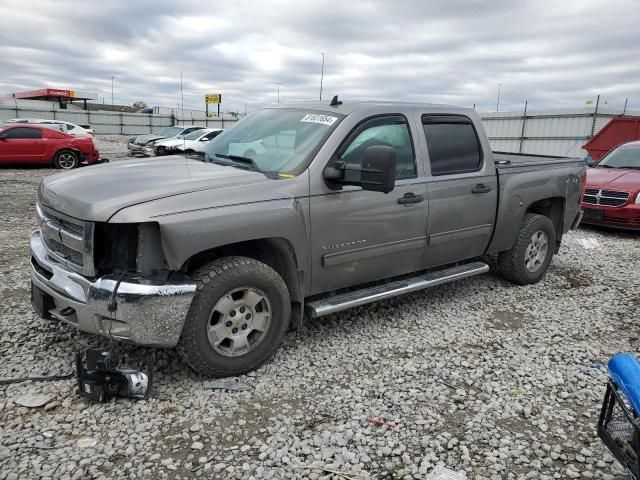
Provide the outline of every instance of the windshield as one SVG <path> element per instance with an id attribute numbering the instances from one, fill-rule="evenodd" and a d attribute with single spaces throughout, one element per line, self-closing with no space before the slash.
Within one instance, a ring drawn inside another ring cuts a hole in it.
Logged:
<path id="1" fill-rule="evenodd" d="M 239 162 L 247 168 L 253 169 L 266 173 L 278 174 L 282 176 L 297 175 L 305 169 L 310 158 L 323 143 L 344 116 L 338 113 L 291 109 L 273 108 L 259 110 L 237 123 L 232 129 L 224 131 L 209 143 L 205 150 L 205 161 L 223 163 L 223 159 L 230 161 Z"/>
<path id="2" fill-rule="evenodd" d="M 617 168 L 640 169 L 640 145 L 630 145 L 628 146 L 622 146 L 618 147 L 605 156 L 596 166 L 598 168 Z"/>
<path id="3" fill-rule="evenodd" d="M 196 130 L 184 136 L 183 138 L 187 140 L 195 140 L 199 138 L 203 135 L 207 133 L 207 131 L 205 130 Z"/>
<path id="4" fill-rule="evenodd" d="M 181 133 L 183 129 L 179 127 L 164 127 L 154 133 L 154 135 L 165 137 L 169 138 L 177 135 Z"/>

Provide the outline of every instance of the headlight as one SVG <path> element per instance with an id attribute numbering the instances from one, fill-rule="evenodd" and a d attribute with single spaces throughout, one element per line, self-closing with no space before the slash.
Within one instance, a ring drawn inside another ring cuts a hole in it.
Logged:
<path id="1" fill-rule="evenodd" d="M 636 204 L 640 204 L 640 193 L 639 191 L 636 195 L 635 205 Z"/>

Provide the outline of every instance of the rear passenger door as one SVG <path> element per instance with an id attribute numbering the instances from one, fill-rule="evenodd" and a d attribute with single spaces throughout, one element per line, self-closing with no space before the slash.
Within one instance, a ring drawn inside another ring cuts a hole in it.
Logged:
<path id="1" fill-rule="evenodd" d="M 483 158 L 483 148 L 474 124 L 469 117 L 462 115 L 449 115 L 430 114 L 422 116 L 423 135 L 421 139 L 427 146 L 422 150 L 429 177 L 428 244 L 425 253 L 425 266 L 430 267 L 454 262 L 482 255 L 487 247 L 491 237 L 495 220 L 497 200 L 497 177 L 492 160 Z"/>

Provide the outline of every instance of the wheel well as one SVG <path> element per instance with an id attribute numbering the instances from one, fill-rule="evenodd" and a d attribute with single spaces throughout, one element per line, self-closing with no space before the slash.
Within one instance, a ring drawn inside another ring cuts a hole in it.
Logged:
<path id="1" fill-rule="evenodd" d="M 64 147 L 66 148 L 62 148 L 54 152 L 53 157 L 54 161 L 56 158 L 60 153 L 68 151 L 74 153 L 79 159 L 80 155 L 80 153 L 78 150 L 68 147 Z"/>
<path id="2" fill-rule="evenodd" d="M 543 215 L 549 218 L 553 223 L 555 227 L 557 244 L 559 245 L 562 236 L 565 201 L 562 197 L 551 197 L 553 198 L 542 199 L 531 204 L 527 209 L 526 213 L 533 213 Z"/>
<path id="3" fill-rule="evenodd" d="M 246 241 L 214 248 L 199 253 L 191 257 L 185 264 L 182 270 L 189 274 L 204 264 L 221 257 L 230 256 L 243 256 L 255 259 L 273 268 L 283 279 L 289 291 L 292 304 L 291 316 L 292 326 L 296 328 L 302 320 L 303 306 L 302 275 L 299 271 L 296 257 L 292 245 L 284 238 L 266 238 Z"/>

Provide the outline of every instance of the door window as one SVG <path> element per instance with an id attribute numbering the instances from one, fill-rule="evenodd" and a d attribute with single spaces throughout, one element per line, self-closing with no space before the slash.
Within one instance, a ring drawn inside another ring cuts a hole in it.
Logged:
<path id="1" fill-rule="evenodd" d="M 415 157 L 410 134 L 406 122 L 383 119 L 368 127 L 359 132 L 339 157 L 348 164 L 360 165 L 365 151 L 368 147 L 381 145 L 393 147 L 396 152 L 396 179 L 411 178 L 416 177 Z M 345 179 L 351 181 L 359 181 L 360 171 L 346 170 Z"/>
<path id="2" fill-rule="evenodd" d="M 428 149 L 431 169 L 431 174 L 435 176 L 475 172 L 480 170 L 482 166 L 482 152 L 476 131 L 470 119 L 466 117 L 457 115 L 443 115 L 439 116 L 424 116 L 422 122 Z"/>
<path id="3" fill-rule="evenodd" d="M 221 131 L 213 131 L 215 132 L 211 132 L 200 139 L 202 140 L 200 141 L 207 141 L 211 140 L 221 133 Z"/>
<path id="4" fill-rule="evenodd" d="M 6 131 L 7 135 L 6 138 L 13 139 L 38 139 L 42 138 L 42 131 L 34 128 L 20 127 L 9 129 Z"/>

